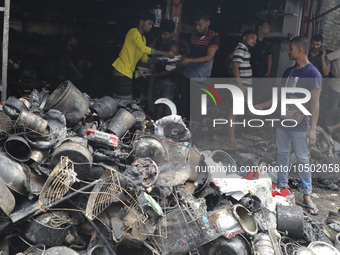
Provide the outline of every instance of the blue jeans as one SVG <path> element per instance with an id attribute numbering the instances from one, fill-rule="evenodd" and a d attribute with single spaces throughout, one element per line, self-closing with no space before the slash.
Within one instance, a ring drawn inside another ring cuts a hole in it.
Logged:
<path id="1" fill-rule="evenodd" d="M 312 193 L 312 189 L 311 172 L 309 162 L 309 156 L 308 141 L 306 142 L 304 141 L 307 131 L 303 132 L 292 131 L 288 128 L 281 128 L 277 127 L 276 130 L 277 157 L 277 165 L 280 169 L 278 173 L 277 183 L 278 187 L 287 187 L 288 181 L 288 175 L 289 171 L 298 172 L 301 182 L 302 189 L 302 193 L 308 195 Z M 297 163 L 296 167 L 290 167 L 289 160 L 291 149 L 292 144 L 295 154 Z"/>

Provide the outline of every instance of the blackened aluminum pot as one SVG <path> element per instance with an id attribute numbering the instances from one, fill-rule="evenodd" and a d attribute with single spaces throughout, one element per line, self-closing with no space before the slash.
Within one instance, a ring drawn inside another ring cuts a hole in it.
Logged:
<path id="1" fill-rule="evenodd" d="M 118 110 L 117 101 L 111 97 L 107 96 L 106 96 L 96 100 L 96 101 L 90 108 L 96 113 L 104 120 L 106 120 L 112 117 L 117 111 Z"/>
<path id="2" fill-rule="evenodd" d="M 61 245 L 63 243 L 71 225 L 67 223 L 60 226 L 55 227 L 48 224 L 48 217 L 53 217 L 54 214 L 58 216 L 59 215 L 63 216 L 64 213 L 58 211 L 53 213 L 46 213 L 37 217 L 36 219 L 34 218 L 23 226 L 24 227 L 23 232 L 26 238 L 30 241 L 36 244 L 38 243 L 42 243 L 49 247 Z"/>
<path id="3" fill-rule="evenodd" d="M 108 125 L 108 126 L 107 130 L 112 133 L 116 135 L 120 138 L 135 124 L 137 120 L 136 119 L 130 112 L 122 108 L 118 110 L 118 111 L 114 116 Z"/>
<path id="4" fill-rule="evenodd" d="M 52 108 L 61 111 L 65 116 L 68 127 L 72 127 L 77 123 L 84 117 L 87 112 L 89 108 L 89 102 L 88 98 L 81 93 L 70 81 L 65 81 L 57 87 L 55 91 L 49 96 L 43 110 L 47 111 Z"/>
<path id="5" fill-rule="evenodd" d="M 304 237 L 304 215 L 302 207 L 298 206 L 277 206 L 276 211 L 277 209 L 277 230 L 287 233 L 289 237 L 294 238 L 300 239 Z"/>
<path id="6" fill-rule="evenodd" d="M 29 160 L 31 156 L 32 152 L 30 147 L 26 140 L 22 137 L 14 135 L 11 135 L 6 141 L 4 145 L 4 148 L 8 155 L 14 159 L 21 162 L 24 162 Z"/>
<path id="7" fill-rule="evenodd" d="M 92 154 L 86 146 L 80 143 L 71 141 L 65 141 L 58 145 L 53 152 L 51 159 L 51 163 L 53 167 L 59 163 L 61 156 L 66 156 L 75 163 L 74 169 L 80 179 L 85 179 L 89 177 L 91 173 L 93 161 L 93 157 Z"/>

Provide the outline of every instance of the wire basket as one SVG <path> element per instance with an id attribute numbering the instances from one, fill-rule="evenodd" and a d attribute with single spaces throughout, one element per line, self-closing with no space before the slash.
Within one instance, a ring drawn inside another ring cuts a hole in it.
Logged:
<path id="1" fill-rule="evenodd" d="M 111 203 L 120 201 L 119 196 L 124 192 L 120 184 L 119 177 L 117 173 L 118 172 L 108 171 L 103 175 L 101 177 L 101 182 L 96 185 L 93 189 L 88 200 L 85 212 L 86 217 L 92 220 L 108 207 Z"/>
<path id="2" fill-rule="evenodd" d="M 41 191 L 38 202 L 38 208 L 42 211 L 47 211 L 54 203 L 62 198 L 69 190 L 72 185 L 76 182 L 76 178 L 77 174 L 74 170 L 74 163 L 67 157 L 62 156 L 60 161 L 53 170 L 46 181 Z"/>
<path id="3" fill-rule="evenodd" d="M 213 224 L 208 220 L 207 215 L 206 207 L 204 199 L 197 199 L 191 195 L 182 187 L 177 187 L 175 190 L 174 196 L 177 200 L 178 206 L 166 215 L 166 226 L 161 226 L 166 230 L 167 236 L 166 238 L 154 235 L 156 236 L 150 238 L 153 243 L 155 249 L 164 255 L 171 254 L 183 254 L 195 249 L 223 235 L 221 231 L 215 228 Z"/>
<path id="4" fill-rule="evenodd" d="M 183 212 L 178 208 L 177 208 L 167 214 L 166 226 L 167 232 L 167 238 L 157 236 L 150 238 L 153 244 L 154 248 L 164 255 L 173 254 L 184 254 L 189 252 L 221 236 L 223 234 L 217 230 L 212 224 L 208 224 L 207 218 L 203 217 L 199 220 L 189 223 L 191 216 L 185 212 Z"/>
<path id="5" fill-rule="evenodd" d="M 188 224 L 202 219 L 202 217 L 206 215 L 207 209 L 204 198 L 197 199 L 187 192 L 183 187 L 179 186 L 175 188 L 174 196 L 177 200 L 177 202 L 179 205 L 180 210 L 183 216 L 183 217 Z M 189 217 L 185 216 L 188 215 Z"/>

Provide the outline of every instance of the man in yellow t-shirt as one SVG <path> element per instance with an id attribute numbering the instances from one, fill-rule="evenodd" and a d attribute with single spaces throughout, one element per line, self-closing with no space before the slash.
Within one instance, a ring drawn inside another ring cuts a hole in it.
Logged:
<path id="1" fill-rule="evenodd" d="M 123 99 L 132 99 L 132 79 L 135 68 L 138 61 L 141 60 L 144 64 L 149 62 L 152 60 L 147 56 L 155 54 L 165 56 L 163 57 L 173 58 L 174 54 L 170 51 L 166 52 L 157 50 L 146 46 L 146 39 L 143 33 L 148 33 L 152 29 L 154 17 L 154 15 L 150 13 L 146 13 L 141 15 L 138 27 L 130 29 L 125 38 L 123 46 L 119 54 L 119 56 L 112 65 L 114 68 L 113 73 L 114 77 L 114 81 L 112 93 L 112 97 Z"/>

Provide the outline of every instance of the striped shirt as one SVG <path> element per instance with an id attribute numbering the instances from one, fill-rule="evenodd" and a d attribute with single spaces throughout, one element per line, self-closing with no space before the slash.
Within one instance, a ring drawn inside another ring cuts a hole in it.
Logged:
<path id="1" fill-rule="evenodd" d="M 192 35 L 190 42 L 190 57 L 195 58 L 206 56 L 208 47 L 214 47 L 217 51 L 219 48 L 220 37 L 219 34 L 209 29 L 208 30 L 205 36 L 198 36 L 195 34 Z"/>
<path id="2" fill-rule="evenodd" d="M 232 55 L 233 57 L 232 63 L 233 62 L 240 62 L 239 69 L 240 74 L 240 78 L 242 78 L 242 82 L 246 84 L 247 85 L 251 85 L 252 72 L 252 68 L 250 63 L 251 55 L 249 51 L 246 46 L 242 43 L 239 42 Z"/>
<path id="3" fill-rule="evenodd" d="M 195 34 L 192 35 L 190 42 L 190 53 L 189 58 L 193 58 L 193 59 L 202 57 L 206 56 L 209 48 L 212 47 L 218 50 L 219 48 L 220 38 L 219 34 L 209 29 L 208 30 L 205 36 L 199 36 Z M 210 77 L 213 64 L 213 60 L 211 61 L 202 63 L 198 63 L 190 64 L 185 67 L 183 71 L 183 75 L 188 78 L 205 78 Z"/>

